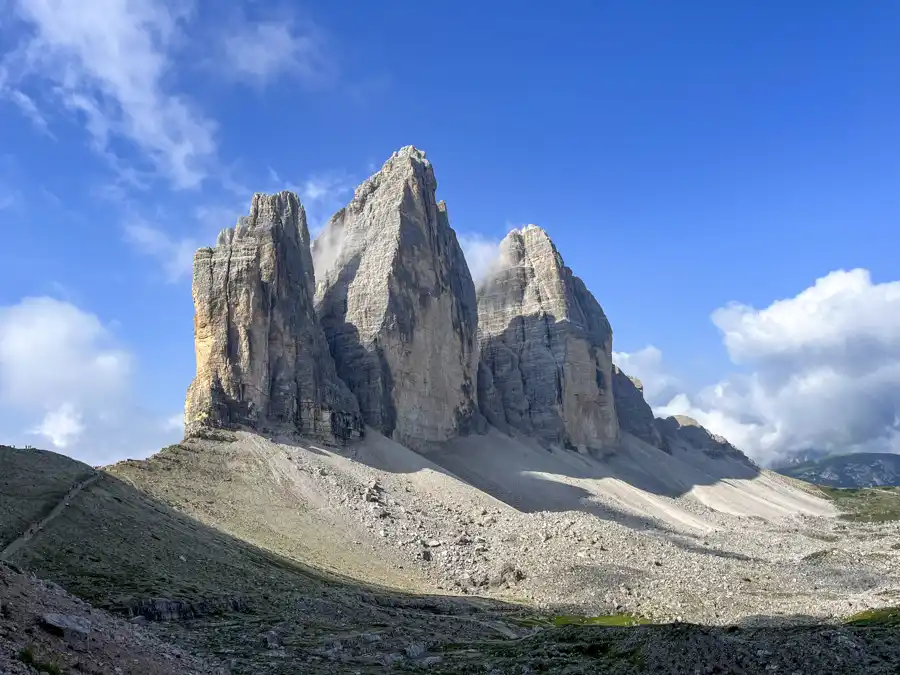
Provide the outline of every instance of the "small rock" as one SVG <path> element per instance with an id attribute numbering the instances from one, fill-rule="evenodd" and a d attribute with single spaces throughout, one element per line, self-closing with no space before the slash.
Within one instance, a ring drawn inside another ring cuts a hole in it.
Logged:
<path id="1" fill-rule="evenodd" d="M 417 658 L 423 655 L 427 650 L 427 646 L 422 643 L 410 643 L 404 650 L 405 654 L 410 658 Z"/>
<path id="2" fill-rule="evenodd" d="M 49 613 L 42 616 L 41 625 L 48 632 L 62 637 L 67 640 L 83 640 L 87 638 L 91 631 L 91 622 L 81 617 L 54 613 Z"/>
<path id="3" fill-rule="evenodd" d="M 267 648 L 272 649 L 276 649 L 280 647 L 282 643 L 279 637 L 275 631 L 268 631 L 264 638 L 264 643 Z"/>

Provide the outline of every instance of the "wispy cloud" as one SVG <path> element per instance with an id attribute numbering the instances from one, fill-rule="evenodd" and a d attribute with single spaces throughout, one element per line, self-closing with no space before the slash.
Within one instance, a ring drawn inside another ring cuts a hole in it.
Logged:
<path id="1" fill-rule="evenodd" d="M 331 171 L 312 174 L 297 183 L 283 180 L 275 169 L 269 166 L 269 192 L 288 190 L 295 192 L 299 197 L 306 210 L 308 223 L 312 236 L 316 235 L 327 223 L 331 216 L 349 202 L 357 184 L 361 181 L 342 171 Z"/>
<path id="2" fill-rule="evenodd" d="M 194 239 L 173 237 L 161 230 L 145 223 L 136 221 L 129 223 L 125 226 L 125 232 L 126 240 L 138 251 L 154 258 L 159 262 L 166 276 L 167 282 L 174 283 L 191 274 L 194 253 L 198 246 Z"/>
<path id="3" fill-rule="evenodd" d="M 473 280 L 477 285 L 487 278 L 498 261 L 500 240 L 475 233 L 459 233 L 458 240 L 462 249 Z"/>
<path id="4" fill-rule="evenodd" d="M 116 138 L 132 142 L 145 153 L 156 170 L 166 175 L 177 188 L 188 188 L 200 185 L 216 152 L 215 124 L 196 110 L 190 102 L 167 85 L 172 69 L 171 53 L 187 15 L 180 4 L 146 0 L 107 0 L 103 2 L 81 2 L 77 0 L 13 0 L 12 6 L 27 37 L 3 61 L 8 95 L 32 121 L 46 129 L 46 120 L 39 109 L 37 100 L 27 90 L 46 92 L 84 120 L 95 149 L 108 154 Z"/>
<path id="5" fill-rule="evenodd" d="M 309 20 L 301 21 L 294 17 L 282 17 L 275 20 L 267 20 L 254 23 L 240 17 L 232 21 L 230 26 L 222 32 L 217 42 L 218 49 L 214 64 L 225 78 L 264 87 L 280 76 L 287 76 L 295 78 L 304 84 L 316 86 L 333 82 L 337 76 L 337 66 L 334 54 L 330 51 L 327 39 L 321 29 Z"/>
<path id="6" fill-rule="evenodd" d="M 49 129 L 49 124 L 32 97 L 17 89 L 12 89 L 6 90 L 0 82 L 0 96 L 6 96 L 38 130 L 47 136 L 55 139 L 55 137 Z"/>

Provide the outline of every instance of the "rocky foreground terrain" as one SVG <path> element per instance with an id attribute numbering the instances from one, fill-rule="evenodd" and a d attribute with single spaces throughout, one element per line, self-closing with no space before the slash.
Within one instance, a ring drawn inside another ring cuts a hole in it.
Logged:
<path id="1" fill-rule="evenodd" d="M 437 673 L 900 673 L 900 524 L 900 494 L 889 490 L 850 492 L 821 488 L 762 469 L 730 443 L 686 417 L 655 419 L 638 382 L 612 363 L 613 325 L 541 227 L 516 229 L 502 242 L 488 278 L 476 289 L 425 153 L 409 146 L 393 154 L 311 242 L 303 207 L 293 193 L 253 196 L 249 214 L 195 255 L 193 287 L 197 368 L 185 405 L 185 439 L 147 459 L 94 469 L 52 453 L 0 449 L 0 673 L 374 673 L 428 670 Z"/>

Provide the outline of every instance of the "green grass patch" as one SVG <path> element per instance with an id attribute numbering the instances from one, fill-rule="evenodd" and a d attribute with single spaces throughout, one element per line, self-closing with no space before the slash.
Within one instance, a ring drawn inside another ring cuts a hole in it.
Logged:
<path id="1" fill-rule="evenodd" d="M 900 627 L 900 607 L 867 610 L 853 615 L 844 620 L 847 625 L 856 626 Z"/>
<path id="2" fill-rule="evenodd" d="M 880 488 L 835 488 L 823 486 L 818 486 L 822 493 L 834 502 L 838 510 L 842 512 L 840 518 L 844 520 L 859 522 L 882 522 L 900 520 L 900 488 L 896 487 Z"/>
<path id="3" fill-rule="evenodd" d="M 611 615 L 590 617 L 574 615 L 561 615 L 552 617 L 551 624 L 558 627 L 561 626 L 627 626 L 646 625 L 653 622 L 631 614 L 624 613 Z"/>
<path id="4" fill-rule="evenodd" d="M 576 615 L 560 615 L 549 617 L 507 617 L 505 621 L 523 627 L 536 627 L 547 628 L 569 626 L 626 626 L 647 625 L 653 622 L 635 615 L 624 613 L 626 614 L 618 614 L 592 617 Z"/>
<path id="5" fill-rule="evenodd" d="M 57 664 L 50 662 L 43 661 L 36 657 L 33 646 L 26 646 L 18 653 L 18 660 L 22 663 L 31 667 L 40 672 L 50 675 L 62 675 L 63 671 Z"/>

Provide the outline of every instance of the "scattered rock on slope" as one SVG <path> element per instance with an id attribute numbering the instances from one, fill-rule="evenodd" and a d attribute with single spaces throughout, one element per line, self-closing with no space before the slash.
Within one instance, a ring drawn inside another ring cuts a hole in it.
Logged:
<path id="1" fill-rule="evenodd" d="M 301 434 L 336 443 L 361 434 L 358 405 L 344 383 L 338 379 L 324 336 L 316 320 L 313 301 L 314 277 L 305 211 L 293 193 L 283 192 L 274 195 L 254 194 L 249 216 L 241 218 L 235 228 L 222 231 L 214 248 L 202 248 L 195 254 L 193 282 L 197 374 L 188 391 L 184 423 L 188 435 L 204 427 L 229 427 L 242 425 L 260 429 L 273 425 L 290 424 Z"/>
<path id="2" fill-rule="evenodd" d="M 358 187 L 350 204 L 334 215 L 313 246 L 317 278 L 316 305 L 338 372 L 357 397 L 365 422 L 405 445 L 420 450 L 469 430 L 479 419 L 476 403 L 476 292 L 464 256 L 450 224 L 444 202 L 435 202 L 436 182 L 432 167 L 422 151 L 410 146 L 395 152 L 379 171 Z"/>
<path id="3" fill-rule="evenodd" d="M 611 351 L 612 330 L 603 310 L 581 280 L 567 267 L 547 234 L 535 225 L 508 233 L 500 246 L 500 256 L 494 273 L 478 291 L 478 323 L 481 364 L 479 371 L 479 403 L 486 418 L 500 428 L 512 427 L 524 433 L 534 435 L 549 443 L 582 448 L 599 448 L 615 442 L 619 434 L 613 394 Z"/>

